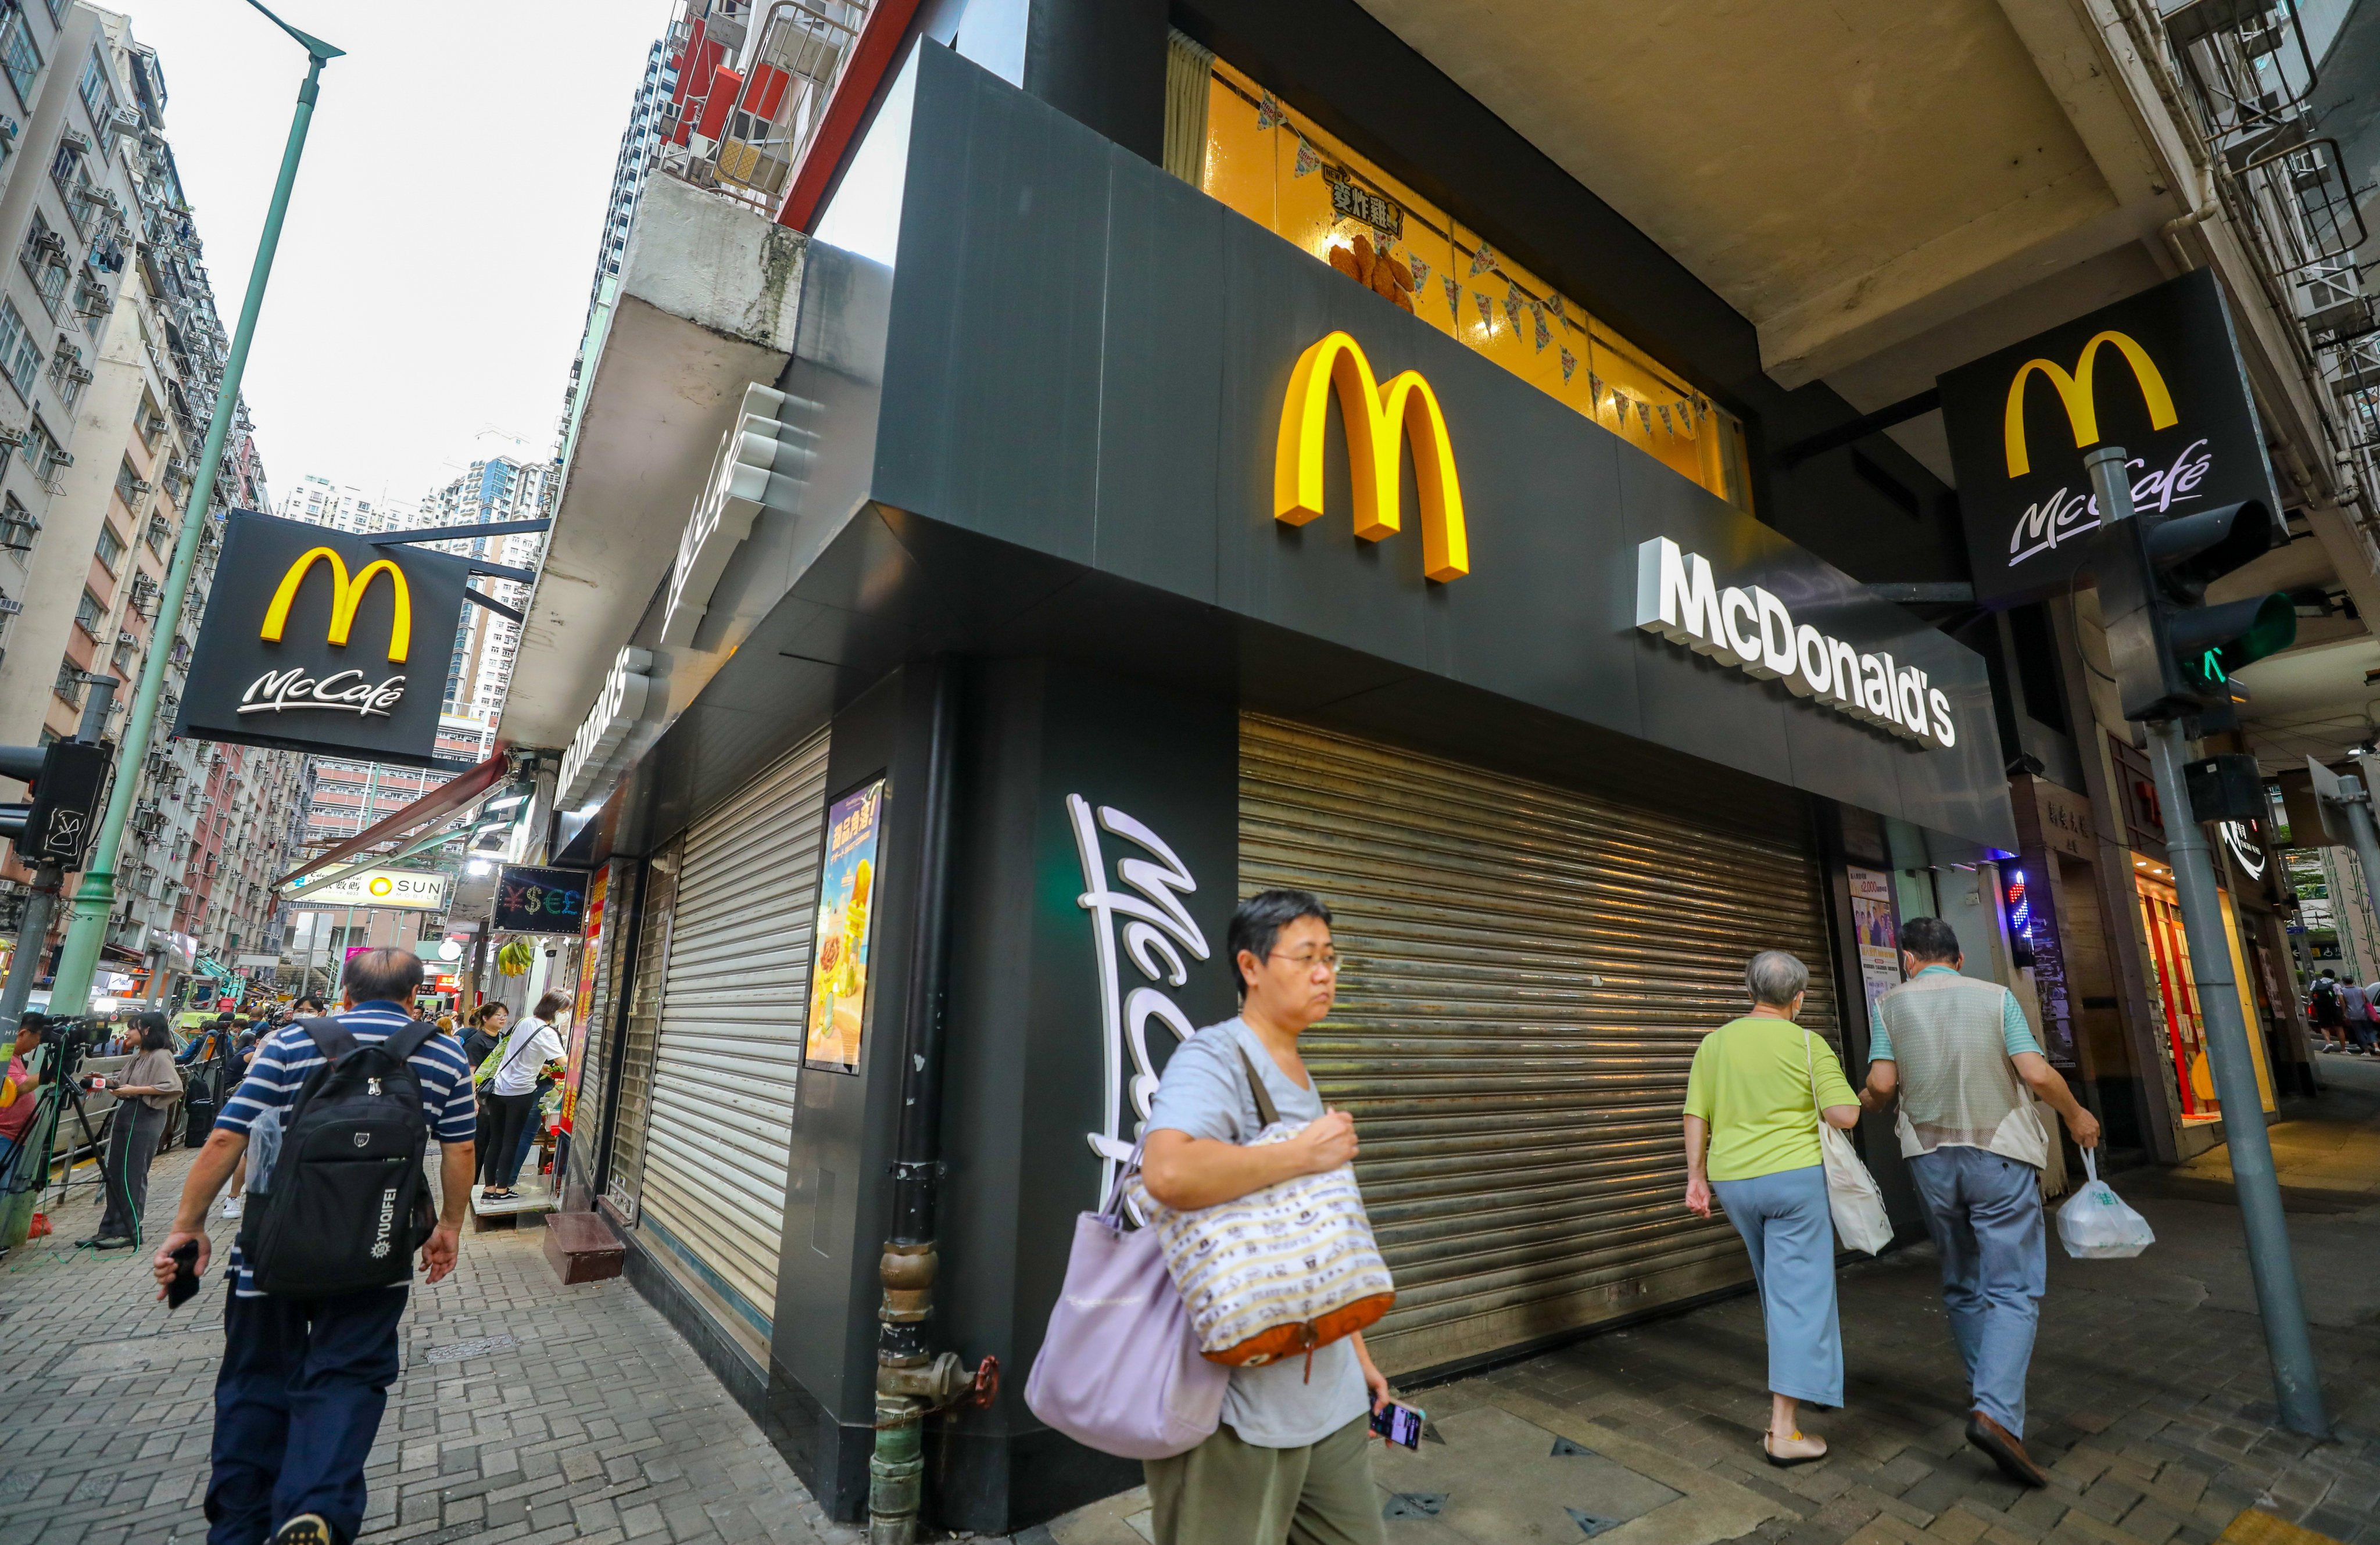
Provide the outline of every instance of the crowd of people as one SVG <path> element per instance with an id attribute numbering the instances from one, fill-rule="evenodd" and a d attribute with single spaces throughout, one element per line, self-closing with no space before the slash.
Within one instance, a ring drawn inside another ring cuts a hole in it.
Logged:
<path id="1" fill-rule="evenodd" d="M 1699 1041 L 1681 1112 L 1685 1209 L 1706 1219 L 1722 1213 L 1744 1242 L 1763 1312 L 1770 1405 L 1760 1447 L 1772 1466 L 1804 1466 L 1828 1453 L 1803 1418 L 1844 1405 L 1846 1354 L 1836 1301 L 1837 1239 L 1821 1133 L 1888 1115 L 1938 1253 L 1949 1331 L 1970 1375 L 1967 1439 L 2009 1476 L 2030 1487 L 2046 1483 L 2024 1446 L 2027 1371 L 2046 1282 L 2042 1175 L 2058 1137 L 2045 1110 L 2085 1150 L 2098 1144 L 2099 1126 L 2048 1062 L 2008 988 L 1966 975 L 1956 933 L 1939 919 L 1912 918 L 1900 930 L 1905 981 L 1875 1004 L 1864 1081 L 1855 1089 L 1832 1044 L 1799 1025 L 1811 972 L 1789 952 L 1762 950 L 1745 967 L 1746 1010 Z M 349 1059 L 380 1045 L 441 1153 L 439 1201 L 423 1201 L 411 1243 L 430 1284 L 453 1271 L 475 1183 L 483 1202 L 513 1200 L 541 1103 L 563 1072 L 565 996 L 548 992 L 518 1022 L 501 1003 L 426 1024 L 411 1006 L 422 968 L 410 950 L 370 949 L 349 962 L 338 1013 L 304 1000 L 261 1028 L 222 1015 L 177 1053 L 162 1015 L 130 1014 L 114 1044 L 131 1059 L 111 1078 L 123 1106 L 109 1140 L 110 1197 L 93 1248 L 124 1248 L 137 1238 L 149 1163 L 188 1066 L 232 1070 L 152 1269 L 161 1290 L 208 1267 L 210 1208 L 238 1219 L 252 1154 L 268 1213 L 293 1178 L 289 1147 Z M 307 1295 L 258 1286 L 257 1235 L 245 1223 L 231 1251 L 208 1513 L 212 1540 L 318 1545 L 353 1539 L 364 1508 L 363 1466 L 398 1366 L 397 1330 L 411 1273 L 363 1289 Z M 1299 1052 L 1300 1036 L 1332 1012 L 1341 970 L 1328 904 L 1305 891 L 1273 890 L 1241 903 L 1227 935 L 1240 1012 L 1184 1040 L 1163 1070 L 1144 1135 L 1138 1178 L 1156 1205 L 1192 1213 L 1353 1164 L 1360 1140 L 1351 1115 L 1328 1107 Z M 1232 1368 L 1211 1436 L 1145 1466 L 1159 1542 L 1382 1539 L 1370 1443 L 1392 1394 L 1358 1329 L 1310 1346 L 1308 1355 Z M 0 1160 L 22 1137 L 26 1056 L 40 1036 L 30 1015 L 0 1085 Z M 2340 1011 L 2373 1001 L 2358 988 L 2337 989 Z"/>
<path id="2" fill-rule="evenodd" d="M 2339 978 L 2334 969 L 2325 969 L 2307 985 L 2307 1013 L 2325 1051 L 2346 1055 L 2366 1056 L 2380 1055 L 2380 979 L 2364 984 Z"/>

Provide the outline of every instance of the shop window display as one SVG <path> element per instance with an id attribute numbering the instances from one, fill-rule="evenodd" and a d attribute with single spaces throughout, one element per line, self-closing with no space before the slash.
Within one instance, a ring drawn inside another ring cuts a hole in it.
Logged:
<path id="1" fill-rule="evenodd" d="M 1739 508 L 1751 510 L 1742 427 L 1736 419 L 1661 368 L 1570 298 L 1222 61 L 1209 62 L 1204 154 L 1198 179 L 1205 191 L 1632 443 Z"/>

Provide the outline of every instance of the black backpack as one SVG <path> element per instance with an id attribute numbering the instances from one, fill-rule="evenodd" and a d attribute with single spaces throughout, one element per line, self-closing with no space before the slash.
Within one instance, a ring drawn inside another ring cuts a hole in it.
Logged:
<path id="1" fill-rule="evenodd" d="M 409 1279 L 414 1253 L 436 1225 L 423 1171 L 429 1131 L 419 1081 L 407 1060 L 437 1030 L 417 1020 L 382 1042 L 362 1045 L 337 1020 L 322 1017 L 299 1025 L 328 1060 L 311 1071 L 283 1116 L 281 1149 L 260 1208 L 249 1213 L 239 1236 L 242 1256 L 262 1293 L 307 1298 L 400 1284 Z"/>

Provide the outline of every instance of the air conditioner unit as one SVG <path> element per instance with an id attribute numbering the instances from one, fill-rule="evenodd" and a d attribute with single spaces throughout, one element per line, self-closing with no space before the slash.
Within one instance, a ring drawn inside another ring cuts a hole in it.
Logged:
<path id="1" fill-rule="evenodd" d="M 110 126 L 119 134 L 137 134 L 142 129 L 144 121 L 138 110 L 128 108 L 119 108 L 113 115 Z"/>
<path id="2" fill-rule="evenodd" d="M 62 133 L 61 142 L 64 147 L 78 153 L 87 152 L 91 149 L 92 143 L 89 137 L 77 130 L 70 128 Z"/>

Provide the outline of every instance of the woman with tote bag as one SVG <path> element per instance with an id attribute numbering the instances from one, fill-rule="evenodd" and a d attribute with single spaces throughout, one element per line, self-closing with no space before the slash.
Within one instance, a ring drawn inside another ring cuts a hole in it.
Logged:
<path id="1" fill-rule="evenodd" d="M 1689 1175 L 1685 1204 L 1704 1218 L 1710 1215 L 1714 1193 L 1746 1244 L 1757 1285 L 1767 1344 L 1771 1417 L 1762 1445 L 1768 1462 L 1782 1468 L 1824 1458 L 1828 1445 L 1798 1430 L 1798 1408 L 1802 1401 L 1834 1408 L 1843 1403 L 1843 1370 L 1834 1271 L 1835 1234 L 1822 1125 L 1847 1130 L 1858 1120 L 1859 1105 L 1831 1047 L 1795 1024 L 1810 975 L 1805 965 L 1788 952 L 1770 950 L 1754 957 L 1745 973 L 1754 1007 L 1749 1014 L 1708 1032 L 1694 1053 L 1684 1107 L 1684 1139 Z"/>

